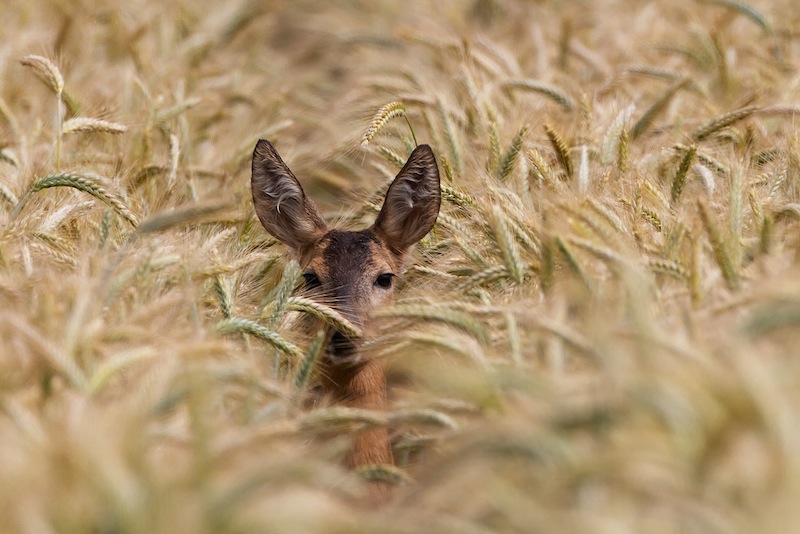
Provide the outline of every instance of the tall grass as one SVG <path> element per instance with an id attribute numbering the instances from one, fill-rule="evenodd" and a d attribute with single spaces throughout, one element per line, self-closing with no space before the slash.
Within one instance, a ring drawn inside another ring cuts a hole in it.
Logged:
<path id="1" fill-rule="evenodd" d="M 797 132 L 800 25 L 793 2 L 507 2 L 483 1 L 380 3 L 98 2 L 76 5 L 48 0 L 10 0 L 2 11 L 0 75 L 0 528 L 4 532 L 669 532 L 792 532 L 799 528 L 800 411 L 800 145 Z M 371 224 L 389 181 L 418 141 L 433 146 L 444 178 L 442 213 L 399 280 L 399 301 L 380 310 L 366 333 L 365 352 L 388 361 L 393 382 L 389 412 L 377 413 L 328 405 L 315 388 L 323 335 L 300 336 L 302 317 L 355 329 L 338 312 L 297 292 L 300 269 L 256 221 L 249 190 L 249 156 L 258 137 L 269 137 L 322 209 L 353 228 Z M 342 466 L 351 435 L 376 426 L 389 427 L 397 464 L 348 473 Z M 393 503 L 381 508 L 367 507 L 366 482 L 371 479 L 394 484 Z"/>

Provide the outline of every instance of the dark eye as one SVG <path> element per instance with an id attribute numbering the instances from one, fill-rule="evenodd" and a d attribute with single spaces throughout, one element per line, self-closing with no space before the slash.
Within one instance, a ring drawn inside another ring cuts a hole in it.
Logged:
<path id="1" fill-rule="evenodd" d="M 375 283 L 379 286 L 387 289 L 392 286 L 392 279 L 396 276 L 392 273 L 385 273 L 378 276 Z"/>
<path id="2" fill-rule="evenodd" d="M 305 280 L 305 288 L 311 290 L 309 289 L 314 289 L 320 287 L 321 283 L 318 277 L 315 273 L 304 273 L 303 276 Z"/>

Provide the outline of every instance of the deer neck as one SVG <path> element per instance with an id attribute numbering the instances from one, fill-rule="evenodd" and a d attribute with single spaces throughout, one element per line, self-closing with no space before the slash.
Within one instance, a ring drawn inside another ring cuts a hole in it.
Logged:
<path id="1" fill-rule="evenodd" d="M 355 408 L 381 411 L 387 408 L 386 365 L 382 360 L 375 359 L 354 365 L 327 365 L 322 371 L 322 384 L 325 391 L 335 403 Z M 348 464 L 352 467 L 376 464 L 393 464 L 393 456 L 388 440 L 388 433 L 385 427 L 363 431 L 355 436 L 353 449 L 348 458 Z"/>
<path id="2" fill-rule="evenodd" d="M 355 408 L 381 411 L 387 408 L 386 363 L 378 358 L 355 365 L 327 365 L 322 371 L 322 386 L 335 403 Z M 354 436 L 351 449 L 346 459 L 347 467 L 353 469 L 377 464 L 395 465 L 387 427 L 379 427 L 363 431 Z M 373 501 L 381 503 L 389 499 L 390 491 L 388 485 L 378 482 L 371 482 L 370 487 Z"/>

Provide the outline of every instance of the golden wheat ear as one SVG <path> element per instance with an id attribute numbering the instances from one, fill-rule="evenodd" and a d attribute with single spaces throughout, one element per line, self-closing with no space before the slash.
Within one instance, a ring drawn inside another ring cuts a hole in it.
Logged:
<path id="1" fill-rule="evenodd" d="M 394 251 L 401 254 L 416 243 L 430 231 L 437 219 L 441 201 L 439 172 L 436 160 L 432 150 L 428 145 L 420 145 L 413 151 L 408 160 L 389 187 L 384 203 L 373 227 L 373 231 L 385 240 Z"/>
<path id="2" fill-rule="evenodd" d="M 301 255 L 327 231 L 328 227 L 314 204 L 306 195 L 299 182 L 281 158 L 272 144 L 266 140 L 258 140 L 253 153 L 251 186 L 255 210 L 264 228 L 277 239 L 291 247 Z"/>

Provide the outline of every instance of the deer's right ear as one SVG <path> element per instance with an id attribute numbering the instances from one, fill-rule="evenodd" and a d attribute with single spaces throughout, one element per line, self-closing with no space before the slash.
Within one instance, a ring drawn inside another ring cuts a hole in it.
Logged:
<path id="1" fill-rule="evenodd" d="M 437 218 L 441 201 L 439 172 L 433 152 L 428 145 L 420 145 L 413 151 L 408 160 L 388 189 L 382 208 L 377 217 L 373 228 L 396 253 L 403 254 L 431 230 Z"/>
<path id="2" fill-rule="evenodd" d="M 314 204 L 305 194 L 300 184 L 269 141 L 259 140 L 255 147 L 253 155 L 251 185 L 255 210 L 264 228 L 277 239 L 291 247 L 301 255 L 319 239 L 329 228 Z"/>

